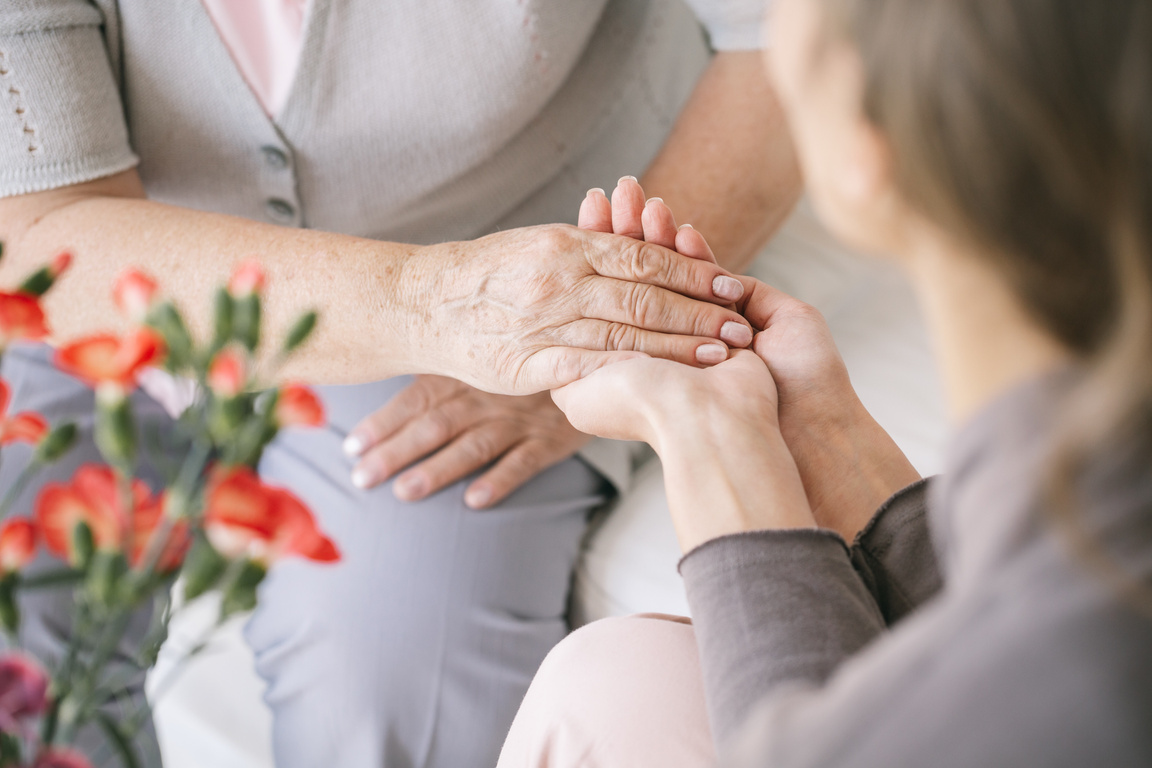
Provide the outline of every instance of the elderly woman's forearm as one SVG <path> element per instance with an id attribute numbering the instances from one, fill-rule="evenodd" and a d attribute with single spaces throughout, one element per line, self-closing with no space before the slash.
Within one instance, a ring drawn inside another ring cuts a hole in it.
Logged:
<path id="1" fill-rule="evenodd" d="M 245 219 L 175 207 L 144 200 L 134 171 L 72 188 L 0 201 L 0 238 L 7 242 L 6 255 L 0 266 L 0 282 L 11 284 L 64 249 L 74 254 L 73 268 L 48 298 L 55 341 L 124 324 L 111 301 L 110 288 L 117 274 L 132 265 L 157 276 L 165 293 L 182 306 L 194 333 L 204 334 L 210 318 L 211 297 L 240 259 L 259 258 L 270 277 L 264 300 L 268 338 L 280 338 L 300 312 L 313 307 L 321 313 L 321 321 L 306 354 L 298 355 L 283 374 L 320 383 L 354 382 L 385 378 L 415 367 L 410 359 L 405 266 L 413 247 L 328 233 L 279 227 Z"/>

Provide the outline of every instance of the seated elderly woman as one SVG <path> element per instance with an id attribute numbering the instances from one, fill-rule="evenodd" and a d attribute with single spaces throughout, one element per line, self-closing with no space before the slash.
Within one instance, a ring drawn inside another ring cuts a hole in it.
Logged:
<path id="1" fill-rule="evenodd" d="M 694 624 L 643 617 L 593 623 L 553 650 L 530 690 L 504 748 L 500 766 L 710 765 L 801 766 L 1152 765 L 1152 291 L 1152 6 L 1141 0 L 782 0 L 777 11 L 769 63 L 793 127 L 811 194 L 827 224 L 852 246 L 895 254 L 913 276 L 933 331 L 958 432 L 943 477 L 923 482 L 858 401 L 819 314 L 767 286 L 750 283 L 740 307 L 759 332 L 753 348 L 704 371 L 650 358 L 617 363 L 553 394 L 576 426 L 605 436 L 646 440 L 661 454 Z M 645 237 L 702 259 L 710 254 L 698 233 L 676 227 L 661 201 L 649 201 L 643 220 Z M 611 205 L 593 193 L 582 212 L 585 226 L 608 230 Z"/>

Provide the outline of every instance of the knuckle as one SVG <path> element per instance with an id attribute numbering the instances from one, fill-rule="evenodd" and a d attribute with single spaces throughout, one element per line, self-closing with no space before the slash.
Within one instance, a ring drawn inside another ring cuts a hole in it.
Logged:
<path id="1" fill-rule="evenodd" d="M 429 439 L 442 443 L 452 438 L 456 433 L 456 428 L 453 418 L 443 409 L 437 409 L 428 413 L 425 420 L 425 432 Z"/>

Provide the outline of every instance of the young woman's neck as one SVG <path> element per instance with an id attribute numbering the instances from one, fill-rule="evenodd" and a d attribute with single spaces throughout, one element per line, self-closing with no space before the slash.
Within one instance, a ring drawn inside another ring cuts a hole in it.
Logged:
<path id="1" fill-rule="evenodd" d="M 951 417 L 957 423 L 964 423 L 983 407 L 1017 385 L 1055 369 L 1070 359 L 1067 350 L 1027 316 L 1002 279 L 980 259 L 936 238 L 926 237 L 912 250 L 911 267 L 918 294 L 925 313 L 941 369 Z"/>

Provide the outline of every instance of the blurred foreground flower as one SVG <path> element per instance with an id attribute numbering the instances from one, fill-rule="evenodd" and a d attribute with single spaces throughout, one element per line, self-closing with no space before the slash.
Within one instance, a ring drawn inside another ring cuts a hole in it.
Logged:
<path id="1" fill-rule="evenodd" d="M 92 545 L 96 551 L 123 554 L 125 542 L 129 548 L 126 556 L 130 565 L 139 567 L 145 552 L 159 528 L 163 514 L 164 498 L 153 496 L 142 480 L 132 480 L 128 485 L 131 506 L 125 504 L 121 486 L 112 468 L 98 465 L 84 465 L 75 474 L 70 484 L 52 483 L 45 486 L 37 501 L 36 516 L 46 546 L 53 554 L 66 559 L 75 566 L 82 567 L 89 553 L 79 551 L 76 528 L 81 524 L 86 525 L 91 534 Z M 187 522 L 177 520 L 167 534 L 167 541 L 156 546 L 163 547 L 156 568 L 161 572 L 171 571 L 179 566 L 188 543 Z"/>
<path id="2" fill-rule="evenodd" d="M 30 412 L 19 413 L 9 417 L 7 413 L 11 397 L 11 392 L 7 382 L 0 380 L 0 446 L 18 441 L 34 444 L 38 443 L 48 432 L 48 423 L 41 415 Z"/>
<path id="3" fill-rule="evenodd" d="M 246 558 L 266 567 L 282 557 L 294 555 L 321 562 L 339 561 L 339 553 L 332 541 L 319 532 L 311 513 L 300 500 L 287 490 L 266 485 L 246 466 L 217 471 L 208 491 L 204 523 L 204 529 L 209 541 L 226 558 Z"/>
<path id="4" fill-rule="evenodd" d="M 44 713 L 48 706 L 48 676 L 36 660 L 24 654 L 16 652 L 6 652 L 0 659 L 0 731 L 11 734 L 20 734 L 26 730 L 27 721 Z"/>

